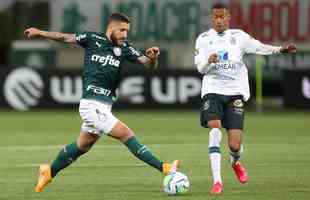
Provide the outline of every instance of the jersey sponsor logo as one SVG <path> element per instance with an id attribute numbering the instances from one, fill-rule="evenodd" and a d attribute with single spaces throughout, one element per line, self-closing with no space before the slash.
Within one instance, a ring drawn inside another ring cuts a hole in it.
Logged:
<path id="1" fill-rule="evenodd" d="M 101 64 L 103 65 L 101 66 L 106 66 L 107 64 L 117 67 L 119 67 L 120 63 L 120 60 L 114 59 L 114 57 L 112 55 L 102 56 L 94 54 L 91 57 L 91 61 L 97 62 Z"/>
<path id="2" fill-rule="evenodd" d="M 233 105 L 233 112 L 239 115 L 242 115 L 244 112 L 243 105 L 244 105 L 242 100 L 241 99 L 237 99 L 232 103 Z"/>
<path id="3" fill-rule="evenodd" d="M 224 50 L 222 50 L 217 53 L 219 61 L 222 62 L 229 60 L 228 59 L 228 52 Z"/>
<path id="4" fill-rule="evenodd" d="M 242 108 L 238 108 L 234 107 L 233 112 L 239 115 L 242 115 L 244 113 L 244 109 Z"/>
<path id="5" fill-rule="evenodd" d="M 217 71 L 230 70 L 234 71 L 238 69 L 237 68 L 236 64 L 228 62 L 222 62 L 220 63 L 216 63 L 214 69 Z"/>
<path id="6" fill-rule="evenodd" d="M 9 105 L 15 109 L 25 111 L 39 104 L 39 100 L 43 95 L 44 84 L 43 80 L 40 75 L 40 74 L 33 70 L 28 68 L 18 68 L 9 74 L 5 81 L 4 86 L 4 95 Z"/>
<path id="7" fill-rule="evenodd" d="M 243 107 L 243 101 L 240 99 L 238 99 L 234 101 L 233 104 L 234 107 L 241 108 Z"/>
<path id="8" fill-rule="evenodd" d="M 81 34 L 77 36 L 76 35 L 76 40 L 79 41 L 80 41 L 85 38 L 86 38 L 86 34 Z"/>
<path id="9" fill-rule="evenodd" d="M 203 107 L 203 111 L 208 110 L 210 106 L 210 101 L 208 100 L 204 103 Z"/>
<path id="10" fill-rule="evenodd" d="M 92 85 L 88 85 L 86 90 L 89 91 L 91 91 L 97 94 L 108 96 L 111 94 L 111 90 L 106 89 Z"/>

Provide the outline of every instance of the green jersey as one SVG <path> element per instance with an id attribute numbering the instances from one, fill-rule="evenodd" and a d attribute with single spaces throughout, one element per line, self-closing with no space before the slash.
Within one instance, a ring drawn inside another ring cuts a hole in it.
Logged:
<path id="1" fill-rule="evenodd" d="M 82 33 L 76 33 L 76 39 L 77 43 L 84 48 L 85 52 L 84 57 L 83 84 L 83 89 L 82 98 L 88 99 L 92 99 L 100 101 L 106 101 L 112 103 L 116 100 L 116 90 L 119 85 L 121 78 L 121 74 L 122 64 L 127 60 L 131 62 L 135 62 L 138 57 L 142 56 L 141 52 L 125 41 L 121 46 L 115 46 L 105 35 L 101 33 L 91 32 L 84 32 Z"/>

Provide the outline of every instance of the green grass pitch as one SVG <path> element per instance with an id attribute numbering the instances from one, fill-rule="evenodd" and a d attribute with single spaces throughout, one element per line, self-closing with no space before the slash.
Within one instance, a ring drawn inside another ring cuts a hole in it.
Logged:
<path id="1" fill-rule="evenodd" d="M 178 112 L 157 112 L 147 111 L 143 112 L 123 111 L 115 114 L 133 129 L 141 142 L 145 144 L 149 149 L 161 159 L 170 161 L 177 158 L 182 161 L 181 171 L 189 176 L 191 183 L 191 190 L 187 195 L 178 197 L 168 197 L 162 191 L 163 175 L 133 157 L 122 144 L 108 137 L 103 137 L 88 154 L 83 156 L 74 164 L 60 173 L 46 189 L 43 193 L 38 194 L 34 193 L 38 165 L 43 162 L 50 162 L 57 154 L 62 145 L 72 142 L 77 137 L 80 126 L 80 119 L 76 110 L 60 111 L 40 111 L 24 113 L 9 111 L 1 111 L 0 118 L 1 128 L 0 151 L 0 200 L 7 200 L 63 200 L 164 200 L 168 199 L 201 200 L 211 199 L 240 200 L 310 200 L 310 112 L 275 112 L 259 115 L 251 112 L 247 113 L 245 124 L 246 129 L 244 137 L 245 149 L 243 160 L 248 169 L 250 177 L 249 183 L 244 185 L 239 184 L 233 174 L 229 164 L 225 136 L 222 145 L 222 172 L 224 184 L 224 193 L 220 196 L 211 196 L 207 193 L 211 185 L 211 179 L 208 154 L 208 131 L 199 126 L 199 113 L 186 111 Z"/>

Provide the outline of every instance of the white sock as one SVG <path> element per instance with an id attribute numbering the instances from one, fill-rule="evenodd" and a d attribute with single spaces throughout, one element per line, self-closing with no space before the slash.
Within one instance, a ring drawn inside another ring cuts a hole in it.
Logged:
<path id="1" fill-rule="evenodd" d="M 216 183 L 218 182 L 222 183 L 221 172 L 221 162 L 220 143 L 222 138 L 222 134 L 219 128 L 214 128 L 210 130 L 209 135 L 209 154 L 211 165 L 212 174 L 213 178 L 213 182 Z"/>

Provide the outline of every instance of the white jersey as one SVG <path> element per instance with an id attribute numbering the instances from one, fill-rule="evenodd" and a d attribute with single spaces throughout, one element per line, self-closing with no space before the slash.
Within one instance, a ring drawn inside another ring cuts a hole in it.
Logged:
<path id="1" fill-rule="evenodd" d="M 280 47 L 273 46 L 264 44 L 253 38 L 248 34 L 241 30 L 235 29 L 229 29 L 221 33 L 217 33 L 213 28 L 208 31 L 203 33 L 197 38 L 195 48 L 195 63 L 200 73 L 204 74 L 202 85 L 201 94 L 202 98 L 205 94 L 212 93 L 227 95 L 242 95 L 245 101 L 249 100 L 250 94 L 247 68 L 243 60 L 243 56 L 246 54 L 255 54 L 268 55 L 280 52 Z M 208 62 L 209 56 L 215 53 L 217 54 L 219 62 L 210 64 Z"/>

